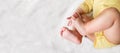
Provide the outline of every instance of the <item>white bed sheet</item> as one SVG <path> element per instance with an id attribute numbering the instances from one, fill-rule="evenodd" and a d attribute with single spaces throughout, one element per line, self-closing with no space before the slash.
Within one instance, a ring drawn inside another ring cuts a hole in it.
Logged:
<path id="1" fill-rule="evenodd" d="M 120 46 L 112 47 L 114 48 L 102 49 L 96 49 L 94 48 L 92 43 L 86 38 L 83 39 L 83 43 L 81 45 L 77 45 L 70 42 L 60 37 L 59 33 L 59 29 L 61 25 L 61 21 L 62 23 L 65 16 L 66 17 L 71 14 L 68 12 L 72 12 L 76 5 L 77 4 L 73 5 L 74 2 L 75 4 L 79 0 L 0 0 L 0 53 L 120 53 Z"/>

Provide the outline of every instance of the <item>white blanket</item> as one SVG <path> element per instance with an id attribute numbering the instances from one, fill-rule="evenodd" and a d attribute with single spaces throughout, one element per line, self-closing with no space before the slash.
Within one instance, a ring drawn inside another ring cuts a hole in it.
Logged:
<path id="1" fill-rule="evenodd" d="M 60 26 L 63 18 L 69 16 L 69 13 L 67 12 L 71 12 L 74 11 L 70 9 L 75 9 L 78 3 L 79 3 L 78 0 L 0 0 L 0 53 L 120 53 L 120 46 L 112 47 L 114 48 L 102 49 L 95 49 L 93 46 L 92 42 L 87 39 L 88 38 L 83 38 L 83 43 L 79 45 L 77 45 L 66 40 L 60 37 L 59 32 Z M 76 3 L 74 6 L 73 3 Z"/>

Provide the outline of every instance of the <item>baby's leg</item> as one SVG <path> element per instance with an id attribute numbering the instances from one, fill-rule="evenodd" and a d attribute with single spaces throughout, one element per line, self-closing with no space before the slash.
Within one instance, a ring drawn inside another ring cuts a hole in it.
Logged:
<path id="1" fill-rule="evenodd" d="M 73 17 L 79 18 L 79 20 L 82 20 L 82 22 L 86 23 L 92 20 L 92 18 L 90 18 L 91 17 L 85 14 L 82 14 L 82 15 L 78 15 L 78 13 L 73 14 Z M 95 37 L 94 34 L 90 34 L 85 36 L 85 37 L 89 38 L 91 40 L 94 42 Z M 81 32 L 78 32 L 78 33 L 81 33 Z M 71 17 L 72 18 L 72 17 Z M 81 19 L 80 19 L 81 18 Z M 77 30 L 78 31 L 78 30 Z"/>
<path id="2" fill-rule="evenodd" d="M 120 14 L 118 10 L 114 8 L 109 8 L 107 9 L 106 9 L 102 12 L 101 13 L 98 17 L 92 20 L 87 23 L 84 23 L 79 19 L 78 18 L 76 19 L 73 18 L 73 21 L 75 24 L 76 29 L 81 32 L 81 31 L 85 32 L 83 33 L 87 35 L 92 34 L 99 31 L 104 31 L 105 36 L 108 40 L 109 41 L 112 43 L 116 44 L 120 44 Z"/>
<path id="3" fill-rule="evenodd" d="M 67 25 L 73 28 L 72 29 L 72 30 L 69 29 L 65 27 L 62 28 L 61 33 L 62 37 L 64 37 L 64 38 L 69 40 L 75 43 L 81 43 L 82 39 L 82 35 L 76 30 L 74 26 L 73 27 L 71 20 L 72 22 L 71 18 L 72 16 L 66 19 L 70 20 L 69 21 Z M 85 15 L 80 15 L 82 16 L 82 20 L 85 22 L 87 22 L 91 20 Z M 75 13 L 74 12 L 73 17 L 79 17 L 81 16 L 77 13 Z M 89 36 L 88 35 L 88 39 L 90 37 L 91 40 L 93 40 L 93 36 Z"/>
<path id="4" fill-rule="evenodd" d="M 93 19 L 89 18 L 89 16 L 88 16 L 84 14 L 85 15 L 81 15 L 81 17 L 77 17 L 75 16 L 71 18 L 75 20 L 74 22 L 73 20 L 73 25 L 74 25 L 78 32 L 84 36 L 84 34 L 82 33 L 84 33 L 82 28 L 80 27 L 84 24 L 82 23 L 86 23 L 90 21 L 91 20 Z M 85 35 L 85 36 L 94 42 L 95 38 L 94 33 L 89 34 Z M 80 24 L 80 25 L 79 26 L 79 24 Z"/>

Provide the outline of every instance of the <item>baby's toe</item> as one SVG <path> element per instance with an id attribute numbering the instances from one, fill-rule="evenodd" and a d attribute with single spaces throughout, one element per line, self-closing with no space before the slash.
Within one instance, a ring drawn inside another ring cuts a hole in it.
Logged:
<path id="1" fill-rule="evenodd" d="M 60 32 L 60 33 L 62 37 L 63 33 L 66 29 L 66 27 L 63 27 Z"/>

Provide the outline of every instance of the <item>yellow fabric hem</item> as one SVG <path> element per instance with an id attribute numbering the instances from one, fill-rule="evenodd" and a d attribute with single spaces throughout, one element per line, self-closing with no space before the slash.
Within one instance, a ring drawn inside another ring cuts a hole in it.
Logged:
<path id="1" fill-rule="evenodd" d="M 96 39 L 94 42 L 94 47 L 97 48 L 109 48 L 117 45 L 114 44 L 109 42 L 105 37 L 102 32 L 97 32 L 95 33 Z"/>

